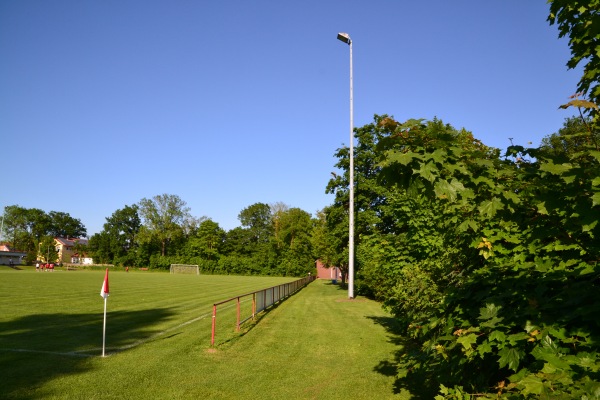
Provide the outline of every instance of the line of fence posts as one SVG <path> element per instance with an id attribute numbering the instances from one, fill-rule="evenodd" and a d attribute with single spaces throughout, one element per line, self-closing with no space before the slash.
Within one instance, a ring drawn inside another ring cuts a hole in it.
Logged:
<path id="1" fill-rule="evenodd" d="M 314 280 L 316 276 L 308 276 L 292 282 L 291 282 L 248 293 L 230 298 L 213 304 L 212 324 L 211 335 L 211 346 L 214 347 L 216 332 L 217 306 L 234 301 L 236 301 L 236 320 L 235 331 L 239 331 L 242 324 L 250 319 L 254 319 L 256 314 L 281 301 L 285 298 L 290 296 Z M 243 319 L 241 315 L 241 299 L 252 295 L 252 310 L 250 315 Z"/>

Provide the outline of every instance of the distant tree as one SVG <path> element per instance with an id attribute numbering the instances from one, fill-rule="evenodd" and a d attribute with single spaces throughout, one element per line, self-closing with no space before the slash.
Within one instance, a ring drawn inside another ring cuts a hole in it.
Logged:
<path id="1" fill-rule="evenodd" d="M 126 205 L 125 207 L 114 212 L 110 217 L 106 218 L 106 222 L 104 225 L 104 229 L 117 239 L 119 249 L 116 253 L 120 255 L 124 254 L 134 249 L 136 245 L 136 239 L 142 224 L 138 211 L 139 210 L 139 206 L 135 204 L 131 206 Z"/>
<path id="2" fill-rule="evenodd" d="M 251 234 L 252 240 L 256 243 L 264 243 L 268 241 L 273 231 L 271 209 L 269 205 L 264 203 L 256 203 L 242 210 L 238 216 L 242 226 L 248 228 Z"/>
<path id="3" fill-rule="evenodd" d="M 155 239 L 159 241 L 161 246 L 161 256 L 165 257 L 168 243 L 172 240 L 184 235 L 183 225 L 191 217 L 189 207 L 186 206 L 186 202 L 176 195 L 163 194 L 155 196 L 151 199 L 144 198 L 139 203 L 139 212 L 143 221 L 143 227 L 140 232 L 140 240 L 147 242 Z"/>
<path id="4" fill-rule="evenodd" d="M 16 205 L 12 206 L 6 206 L 4 210 L 4 225 L 12 246 L 17 249 L 27 252 L 27 261 L 31 262 L 38 258 L 38 246 L 44 236 L 49 235 L 55 237 L 79 237 L 87 235 L 84 225 L 79 220 L 72 217 L 66 213 L 54 211 L 48 214 L 42 210 L 35 208 L 29 209 Z"/>
<path id="5" fill-rule="evenodd" d="M 76 254 L 77 254 L 79 258 L 79 262 L 81 263 L 83 258 L 89 256 L 90 254 L 89 244 L 85 244 L 78 240 L 75 240 L 74 243 L 73 249 L 75 253 Z"/>
<path id="6" fill-rule="evenodd" d="M 219 224 L 209 219 L 207 219 L 200 224 L 194 236 L 190 237 L 187 242 L 186 249 L 187 249 L 186 253 L 190 256 L 198 256 L 207 260 L 217 260 L 221 253 L 221 249 L 225 239 L 226 233 L 219 225 Z"/>
<path id="7" fill-rule="evenodd" d="M 27 209 L 16 205 L 4 207 L 3 220 L 4 230 L 7 234 L 6 236 L 14 248 L 21 249 L 21 246 L 26 246 L 27 238 Z"/>
<path id="8" fill-rule="evenodd" d="M 96 234 L 92 235 L 88 243 L 88 248 L 93 258 L 95 263 L 102 264 L 109 264 L 113 262 L 115 256 L 113 251 L 114 247 L 111 242 L 112 235 L 105 230 L 104 230 Z"/>
<path id="9" fill-rule="evenodd" d="M 200 217 L 194 217 L 190 215 L 183 221 L 182 226 L 183 231 L 185 238 L 190 237 L 196 234 L 201 224 L 209 218 L 205 217 L 206 216 Z"/>
<path id="10" fill-rule="evenodd" d="M 49 215 L 44 212 L 43 210 L 35 208 L 27 209 L 27 229 L 31 237 L 34 246 L 42 240 L 40 239 L 50 231 L 51 221 Z"/>
<path id="11" fill-rule="evenodd" d="M 50 221 L 49 234 L 54 237 L 77 238 L 84 237 L 88 234 L 85 227 L 80 220 L 72 217 L 68 213 L 62 212 L 52 211 L 48 214 Z"/>
<path id="12" fill-rule="evenodd" d="M 334 203 L 324 209 L 325 221 L 325 225 L 320 228 L 325 230 L 323 232 L 325 242 L 320 247 L 325 252 L 319 252 L 319 258 L 326 267 L 338 267 L 340 270 L 342 282 L 347 282 L 349 267 L 349 222 L 348 211 L 342 204 Z M 359 232 L 355 230 L 355 233 Z"/>
<path id="13" fill-rule="evenodd" d="M 103 263 L 110 263 L 122 265 L 133 265 L 136 258 L 136 250 L 138 246 L 137 236 L 141 228 L 141 220 L 138 212 L 139 206 L 135 204 L 131 206 L 126 205 L 125 207 L 114 212 L 111 216 L 106 218 L 106 221 L 103 226 L 103 231 L 98 234 L 93 235 L 90 239 L 87 250 L 90 251 L 96 262 Z"/>
<path id="14" fill-rule="evenodd" d="M 222 250 L 223 254 L 227 255 L 244 256 L 248 256 L 253 252 L 253 247 L 251 237 L 252 236 L 251 231 L 247 228 L 240 227 L 236 227 L 228 231 L 225 236 L 225 241 L 223 245 Z"/>
<path id="15" fill-rule="evenodd" d="M 39 245 L 39 257 L 47 263 L 56 263 L 58 259 L 58 253 L 56 249 L 56 244 L 53 236 L 48 235 L 43 237 L 41 242 Z"/>
<path id="16" fill-rule="evenodd" d="M 281 242 L 280 236 L 281 226 L 281 219 L 284 213 L 289 210 L 289 206 L 282 202 L 278 202 L 270 205 L 272 219 L 274 239 L 279 246 Z"/>
<path id="17" fill-rule="evenodd" d="M 314 221 L 314 227 L 311 234 L 311 238 L 314 258 L 320 260 L 325 267 L 339 266 L 337 258 L 338 253 L 335 247 L 332 243 L 332 238 L 328 229 L 327 230 L 326 213 L 326 208 L 317 212 L 316 218 Z"/>
<path id="18" fill-rule="evenodd" d="M 303 276 L 314 270 L 315 260 L 313 253 L 311 238 L 313 227 L 313 221 L 309 213 L 298 208 L 291 208 L 286 211 L 281 213 L 280 222 L 280 241 L 283 245 L 280 251 L 280 269 L 284 275 L 291 276 Z"/>
<path id="19" fill-rule="evenodd" d="M 571 155 L 581 151 L 591 145 L 593 141 L 600 143 L 600 132 L 588 131 L 592 125 L 591 117 L 570 117 L 565 120 L 562 128 L 557 132 L 543 138 L 541 143 L 540 150 L 548 154 L 557 155 Z"/>

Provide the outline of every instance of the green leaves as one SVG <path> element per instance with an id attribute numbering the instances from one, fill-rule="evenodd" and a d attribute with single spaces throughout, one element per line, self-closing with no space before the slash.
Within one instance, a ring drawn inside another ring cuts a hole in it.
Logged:
<path id="1" fill-rule="evenodd" d="M 600 341 L 597 298 L 600 252 L 600 168 L 600 152 L 582 123 L 570 126 L 569 140 L 553 142 L 548 148 L 534 150 L 512 145 L 504 160 L 469 136 L 437 121 L 421 122 L 407 126 L 399 123 L 393 135 L 382 141 L 377 166 L 380 170 L 378 183 L 395 195 L 381 199 L 381 206 L 373 207 L 381 218 L 392 221 L 393 228 L 384 234 L 373 230 L 360 248 L 360 262 L 364 267 L 362 279 L 407 328 L 405 334 L 413 340 L 403 358 L 413 374 L 440 378 L 430 386 L 445 385 L 447 398 L 457 398 L 463 384 L 472 393 L 520 398 L 552 394 L 564 398 L 580 398 L 589 391 L 600 370 L 597 345 Z"/>
<path id="2" fill-rule="evenodd" d="M 438 170 L 434 164 L 430 162 L 428 163 L 424 163 L 420 164 L 420 168 L 413 171 L 417 173 L 423 178 L 430 182 L 434 182 L 437 176 Z"/>
<path id="3" fill-rule="evenodd" d="M 541 163 L 540 166 L 540 170 L 542 171 L 546 171 L 553 174 L 558 175 L 562 175 L 566 172 L 572 169 L 573 167 L 572 165 L 568 163 L 560 164 L 555 164 L 550 161 L 550 162 Z"/>
<path id="4" fill-rule="evenodd" d="M 458 337 L 456 341 L 463 346 L 463 349 L 466 354 L 469 355 L 473 353 L 473 347 L 477 342 L 477 335 L 474 333 L 471 333 Z"/>
<path id="5" fill-rule="evenodd" d="M 459 193 L 462 193 L 465 189 L 462 183 L 455 179 L 453 179 L 449 182 L 445 180 L 440 180 L 435 184 L 434 189 L 435 193 L 437 197 L 443 199 L 447 199 L 453 202 L 457 199 Z"/>
<path id="6" fill-rule="evenodd" d="M 491 198 L 493 199 L 487 200 L 482 202 L 478 209 L 481 214 L 487 218 L 493 218 L 500 209 L 501 211 L 504 207 L 504 205 L 500 199 L 496 197 Z"/>
<path id="7" fill-rule="evenodd" d="M 492 303 L 493 304 L 486 304 L 485 308 L 480 308 L 480 314 L 478 318 L 478 319 L 487 320 L 497 317 L 501 307 L 496 305 Z"/>
<path id="8" fill-rule="evenodd" d="M 578 84 L 577 91 L 583 94 L 590 94 L 590 100 L 597 104 L 600 102 L 600 94 L 598 78 L 600 74 L 600 55 L 597 50 L 597 44 L 600 39 L 600 19 L 597 12 L 600 8 L 600 0 L 588 0 L 584 2 L 573 0 L 548 0 L 550 10 L 548 21 L 552 24 L 557 24 L 559 29 L 559 37 L 568 37 L 572 57 L 567 64 L 569 68 L 575 68 L 578 64 L 583 63 L 582 70 L 583 74 Z M 576 106 L 588 108 L 594 105 L 578 100 L 575 104 L 568 104 L 560 107 Z"/>
<path id="9" fill-rule="evenodd" d="M 501 349 L 498 353 L 499 357 L 498 362 L 500 369 L 506 367 L 515 371 L 515 373 L 518 369 L 520 362 L 524 355 L 523 351 L 522 351 L 517 348 L 510 347 L 506 347 Z"/>

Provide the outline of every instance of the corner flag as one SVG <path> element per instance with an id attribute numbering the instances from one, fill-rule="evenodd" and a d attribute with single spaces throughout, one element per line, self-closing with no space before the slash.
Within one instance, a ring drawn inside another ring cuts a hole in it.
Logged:
<path id="1" fill-rule="evenodd" d="M 102 287 L 99 295 L 105 299 L 109 296 L 109 290 L 108 271 L 108 267 L 106 270 L 105 276 Z"/>
<path id="2" fill-rule="evenodd" d="M 106 271 L 102 287 L 100 292 L 100 296 L 103 297 L 104 301 L 104 312 L 103 333 L 102 356 L 103 358 L 105 355 L 105 347 L 106 329 L 106 325 L 107 303 L 107 299 L 109 295 L 108 267 Z"/>

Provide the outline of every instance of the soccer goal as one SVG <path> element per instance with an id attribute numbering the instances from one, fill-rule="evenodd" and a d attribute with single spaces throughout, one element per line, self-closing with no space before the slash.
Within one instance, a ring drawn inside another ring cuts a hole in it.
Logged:
<path id="1" fill-rule="evenodd" d="M 193 274 L 198 275 L 200 274 L 198 265 L 178 264 L 171 264 L 170 267 L 170 273 L 173 274 Z"/>

